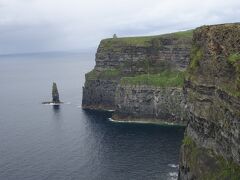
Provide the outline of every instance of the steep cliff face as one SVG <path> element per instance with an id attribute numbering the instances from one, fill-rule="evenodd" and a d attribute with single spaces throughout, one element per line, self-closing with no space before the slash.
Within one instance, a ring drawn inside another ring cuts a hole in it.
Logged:
<path id="1" fill-rule="evenodd" d="M 145 62 L 147 61 L 151 67 L 155 67 L 157 69 L 151 69 L 156 71 L 171 66 L 174 68 L 183 69 L 188 65 L 189 59 L 189 53 L 191 41 L 191 31 L 186 32 L 182 32 L 173 34 L 169 34 L 160 36 L 128 38 L 107 39 L 102 41 L 99 46 L 96 56 L 96 64 L 95 69 L 100 71 L 103 70 L 108 69 L 123 68 L 121 69 L 124 73 L 131 74 L 142 73 L 146 73 L 146 69 L 143 67 Z"/>
<path id="2" fill-rule="evenodd" d="M 161 122 L 166 122 L 172 124 L 172 123 L 180 125 L 185 125 L 186 116 L 185 101 L 183 96 L 182 87 L 164 87 L 166 88 L 143 85 L 135 85 L 137 86 L 129 85 L 119 85 L 116 92 L 115 101 L 117 105 L 115 115 L 114 113 L 113 119 L 128 121 L 141 121 L 143 118 L 145 122 L 148 121 L 153 123 L 158 122 L 160 123 L 159 119 L 164 120 Z"/>
<path id="3" fill-rule="evenodd" d="M 224 24 L 226 25 L 204 26 L 196 29 L 193 38 L 193 45 L 191 57 L 191 61 L 189 66 L 188 73 L 184 88 L 188 106 L 190 119 L 187 128 L 181 151 L 179 179 L 240 179 L 240 89 L 240 24 Z"/>
<path id="4" fill-rule="evenodd" d="M 87 85 L 86 83 L 84 88 L 83 86 L 83 96 L 82 103 L 84 108 L 90 109 L 109 110 L 114 110 L 115 108 L 115 93 L 118 82 L 117 80 L 97 79 L 95 80 L 88 80 Z"/>
<path id="5" fill-rule="evenodd" d="M 118 38 L 102 40 L 98 48 L 96 55 L 96 65 L 93 71 L 87 74 L 86 75 L 86 81 L 83 90 L 83 97 L 82 106 L 83 108 L 106 109 L 116 110 L 115 96 L 117 88 L 120 82 L 123 77 L 132 77 L 143 74 L 155 74 L 167 70 L 184 70 L 189 62 L 191 43 L 192 31 L 188 31 L 186 32 L 182 32 L 158 36 L 146 37 Z"/>
<path id="6" fill-rule="evenodd" d="M 122 78 L 120 83 L 117 87 L 115 99 L 116 106 L 116 110 L 114 114 L 113 119 L 117 120 L 126 121 L 141 121 L 144 119 L 145 122 L 152 122 L 173 124 L 184 125 L 187 121 L 185 101 L 184 94 L 183 95 L 184 72 L 178 71 L 163 71 L 158 74 L 140 75 L 132 77 L 128 77 Z"/>

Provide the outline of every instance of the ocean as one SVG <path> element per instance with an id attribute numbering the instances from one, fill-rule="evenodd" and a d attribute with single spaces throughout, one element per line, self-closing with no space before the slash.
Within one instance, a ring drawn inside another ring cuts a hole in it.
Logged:
<path id="1" fill-rule="evenodd" d="M 84 74 L 89 71 L 94 67 L 94 53 L 40 53 L 38 54 L 28 54 L 22 55 L 0 56 L 0 180 L 149 180 L 172 180 L 177 179 L 179 153 L 181 142 L 183 138 L 184 131 L 183 127 L 176 127 L 145 124 L 116 123 L 109 121 L 112 113 L 108 112 L 85 111 L 81 109 L 82 87 L 84 84 Z M 41 102 L 51 100 L 51 90 L 53 81 L 57 83 L 61 101 L 65 103 L 57 107 L 41 104 Z"/>

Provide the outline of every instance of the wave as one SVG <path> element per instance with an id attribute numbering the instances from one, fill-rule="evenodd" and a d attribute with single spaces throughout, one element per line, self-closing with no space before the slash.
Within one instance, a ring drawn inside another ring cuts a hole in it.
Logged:
<path id="1" fill-rule="evenodd" d="M 178 173 L 176 172 L 169 172 L 169 174 L 168 174 L 170 178 L 168 179 L 171 180 L 177 180 L 178 178 Z"/>
<path id="2" fill-rule="evenodd" d="M 49 106 L 51 106 L 60 105 L 58 103 L 47 103 L 43 105 Z"/>
<path id="3" fill-rule="evenodd" d="M 180 166 L 176 164 L 168 164 L 168 166 L 174 168 L 178 168 Z"/>

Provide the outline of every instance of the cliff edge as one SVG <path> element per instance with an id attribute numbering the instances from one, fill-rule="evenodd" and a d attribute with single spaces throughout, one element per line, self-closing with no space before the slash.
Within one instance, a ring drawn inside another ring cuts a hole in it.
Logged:
<path id="1" fill-rule="evenodd" d="M 229 179 L 234 180 L 240 179 L 240 89 L 240 23 L 234 24 L 225 24 L 221 25 L 205 26 L 198 28 L 194 31 L 190 64 L 188 68 L 184 89 L 185 96 L 187 100 L 187 104 L 189 111 L 189 122 L 186 130 L 180 155 L 179 180 L 210 179 Z"/>

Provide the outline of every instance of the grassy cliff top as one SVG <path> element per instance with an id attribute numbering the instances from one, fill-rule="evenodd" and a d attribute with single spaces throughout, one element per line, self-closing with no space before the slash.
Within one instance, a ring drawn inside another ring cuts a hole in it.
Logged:
<path id="1" fill-rule="evenodd" d="M 193 30 L 186 30 L 188 31 L 183 31 L 167 34 L 160 35 L 154 36 L 147 36 L 133 37 L 129 37 L 111 38 L 105 39 L 101 41 L 101 44 L 105 47 L 110 47 L 114 45 L 120 45 L 137 46 L 144 47 L 149 46 L 151 45 L 153 40 L 157 39 L 166 38 L 187 39 L 192 39 L 193 34 Z"/>
<path id="2" fill-rule="evenodd" d="M 96 80 L 100 79 L 105 80 L 115 80 L 120 79 L 120 83 L 123 85 L 146 85 L 158 87 L 182 87 L 184 83 L 185 72 L 179 71 L 167 71 L 160 72 L 157 74 L 144 74 L 126 77 L 122 77 L 121 72 L 117 69 L 108 69 L 103 71 L 99 71 L 93 70 L 85 75 L 87 81 L 88 80 Z"/>
<path id="3" fill-rule="evenodd" d="M 103 71 L 96 71 L 94 68 L 93 70 L 85 74 L 86 81 L 87 80 L 96 80 L 100 79 L 111 80 L 117 79 L 121 77 L 121 73 L 119 69 L 107 69 Z"/>
<path id="4" fill-rule="evenodd" d="M 121 84 L 124 85 L 148 85 L 158 87 L 182 87 L 184 83 L 184 72 L 176 71 L 165 71 L 158 74 L 147 74 L 139 75 L 132 77 L 123 77 L 121 80 Z"/>

